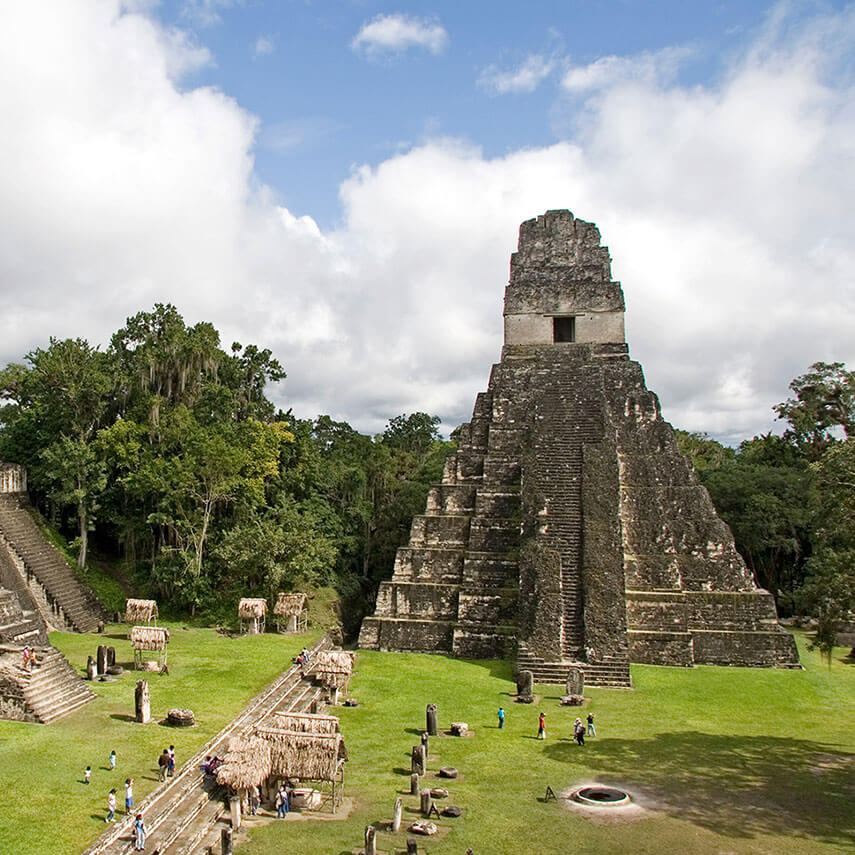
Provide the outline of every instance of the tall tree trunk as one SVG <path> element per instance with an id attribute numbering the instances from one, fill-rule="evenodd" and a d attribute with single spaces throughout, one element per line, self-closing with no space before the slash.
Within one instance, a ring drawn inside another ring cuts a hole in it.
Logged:
<path id="1" fill-rule="evenodd" d="M 83 504 L 79 503 L 78 507 L 79 529 L 80 548 L 78 553 L 77 564 L 78 568 L 82 570 L 86 567 L 87 554 L 88 548 L 88 518 Z"/>

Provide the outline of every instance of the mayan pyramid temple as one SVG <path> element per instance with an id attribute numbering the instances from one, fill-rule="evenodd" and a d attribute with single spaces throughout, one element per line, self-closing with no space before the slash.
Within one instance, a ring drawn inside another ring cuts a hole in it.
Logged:
<path id="1" fill-rule="evenodd" d="M 620 283 L 611 280 L 610 257 L 596 226 L 560 209 L 522 223 L 504 300 L 504 344 L 500 362 L 492 367 L 487 391 L 477 396 L 471 421 L 459 430 L 458 451 L 447 459 L 441 484 L 431 489 L 425 513 L 413 520 L 408 546 L 399 548 L 391 580 L 381 583 L 374 616 L 364 619 L 359 640 L 361 648 L 442 653 L 465 658 L 516 657 L 519 667 L 532 670 L 538 681 L 561 682 L 573 666 L 581 669 L 588 684 L 629 685 L 629 663 L 680 665 L 707 664 L 797 667 L 797 652 L 791 635 L 778 625 L 772 595 L 758 588 L 689 462 L 680 454 L 672 425 L 662 419 L 657 396 L 646 388 L 641 365 L 629 359 L 624 332 L 624 299 Z"/>

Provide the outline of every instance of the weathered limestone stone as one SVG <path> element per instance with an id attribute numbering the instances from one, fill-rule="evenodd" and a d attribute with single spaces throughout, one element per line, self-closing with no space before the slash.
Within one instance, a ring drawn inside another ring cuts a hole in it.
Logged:
<path id="1" fill-rule="evenodd" d="M 579 668 L 575 667 L 571 667 L 568 672 L 566 683 L 566 696 L 584 696 L 584 678 L 583 671 Z"/>
<path id="2" fill-rule="evenodd" d="M 221 828 L 221 849 L 222 855 L 233 855 L 234 851 L 232 828 Z"/>
<path id="3" fill-rule="evenodd" d="M 411 756 L 411 773 L 421 776 L 425 775 L 426 767 L 426 754 L 424 745 L 420 744 L 412 747 Z"/>
<path id="4" fill-rule="evenodd" d="M 430 790 L 426 789 L 420 792 L 420 809 L 423 816 L 427 818 L 430 814 L 432 805 L 433 804 Z"/>
<path id="5" fill-rule="evenodd" d="M 431 489 L 424 514 L 413 519 L 409 544 L 398 551 L 391 580 L 381 583 L 374 616 L 363 620 L 360 647 L 441 652 L 468 658 L 502 657 L 516 649 L 519 666 L 540 681 L 563 682 L 572 666 L 581 670 L 586 684 L 630 685 L 629 662 L 690 666 L 696 663 L 797 667 L 794 639 L 777 624 L 772 596 L 757 587 L 688 461 L 680 454 L 673 428 L 662 419 L 657 397 L 647 389 L 640 364 L 630 361 L 624 338 L 624 299 L 620 284 L 611 279 L 610 256 L 595 225 L 577 219 L 568 211 L 551 211 L 521 225 L 517 252 L 513 254 L 504 307 L 505 341 L 500 362 L 493 366 L 487 391 L 477 396 L 471 421 L 458 429 L 458 450 L 447 459 L 441 484 Z"/>
<path id="6" fill-rule="evenodd" d="M 462 810 L 459 806 L 450 805 L 441 810 L 441 815 L 445 817 L 449 817 L 454 818 L 458 817 L 462 815 Z"/>
<path id="7" fill-rule="evenodd" d="M 391 826 L 391 832 L 396 833 L 400 830 L 402 819 L 403 804 L 402 800 L 399 796 L 395 802 L 393 814 L 393 818 Z"/>
<path id="8" fill-rule="evenodd" d="M 365 855 L 377 855 L 376 842 L 376 829 L 372 824 L 365 827 L 364 838 L 364 851 Z"/>
<path id="9" fill-rule="evenodd" d="M 107 673 L 107 647 L 104 645 L 99 645 L 97 649 L 97 666 L 98 674 L 102 675 Z"/>
<path id="10" fill-rule="evenodd" d="M 145 724 L 150 722 L 151 718 L 150 707 L 150 696 L 148 684 L 146 680 L 139 680 L 136 685 L 135 692 L 135 718 L 136 722 Z"/>
<path id="11" fill-rule="evenodd" d="M 436 736 L 438 733 L 438 720 L 437 705 L 432 703 L 427 705 L 426 712 L 426 730 L 429 736 Z"/>
<path id="12" fill-rule="evenodd" d="M 195 723 L 195 716 L 192 710 L 186 709 L 170 709 L 167 714 L 167 723 L 172 726 L 182 727 L 193 726 Z"/>
<path id="13" fill-rule="evenodd" d="M 452 734 L 459 737 L 466 736 L 469 730 L 468 723 L 464 722 L 456 722 L 451 724 L 450 730 Z"/>
<path id="14" fill-rule="evenodd" d="M 418 795 L 420 789 L 419 774 L 416 772 L 412 772 L 410 779 L 410 795 Z"/>
<path id="15" fill-rule="evenodd" d="M 523 700 L 531 700 L 533 693 L 533 674 L 531 670 L 524 669 L 517 672 L 516 678 L 516 682 L 518 699 Z"/>
<path id="16" fill-rule="evenodd" d="M 94 680 L 98 677 L 97 665 L 96 660 L 90 655 L 87 659 L 87 666 L 86 670 L 87 676 L 87 680 Z"/>
<path id="17" fill-rule="evenodd" d="M 106 650 L 106 659 L 107 669 L 116 665 L 116 654 L 115 647 L 109 645 Z"/>
<path id="18" fill-rule="evenodd" d="M 416 840 L 412 838 L 408 838 L 406 842 L 407 850 L 407 855 L 418 855 L 418 845 Z"/>
<path id="19" fill-rule="evenodd" d="M 443 767 L 439 770 L 439 776 L 444 778 L 453 779 L 458 777 L 458 770 L 454 767 L 447 766 Z"/>

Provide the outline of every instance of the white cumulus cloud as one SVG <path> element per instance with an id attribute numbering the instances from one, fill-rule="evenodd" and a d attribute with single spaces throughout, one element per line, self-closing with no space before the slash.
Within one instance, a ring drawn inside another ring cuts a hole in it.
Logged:
<path id="1" fill-rule="evenodd" d="M 351 42 L 352 49 L 370 57 L 401 53 L 411 48 L 423 48 L 434 54 L 442 53 L 448 41 L 448 35 L 445 29 L 437 22 L 396 13 L 387 15 L 381 14 L 364 24 Z"/>
<path id="2" fill-rule="evenodd" d="M 84 336 L 102 345 L 127 316 L 161 301 L 173 301 L 189 321 L 211 320 L 225 339 L 271 347 L 289 376 L 273 393 L 279 405 L 308 417 L 326 411 L 367 431 L 381 430 L 389 416 L 416 410 L 436 412 L 449 427 L 466 418 L 500 351 L 502 299 L 518 224 L 550 208 L 566 207 L 599 225 L 626 294 L 628 341 L 672 422 L 734 440 L 771 427 L 771 405 L 787 396 L 787 382 L 818 359 L 855 362 L 851 320 L 855 313 L 855 222 L 850 213 L 855 191 L 855 88 L 847 63 L 855 45 L 855 11 L 826 15 L 798 27 L 774 24 L 712 84 L 687 88 L 660 74 L 617 75 L 577 90 L 573 139 L 490 159 L 473 143 L 437 138 L 355 171 L 341 185 L 342 217 L 336 230 L 322 230 L 309 215 L 280 207 L 252 170 L 259 123 L 234 100 L 212 88 L 182 89 L 175 80 L 186 48 L 143 14 L 123 14 L 120 1 L 61 0 L 48 17 L 26 2 L 12 5 L 0 34 L 0 163 L 0 363 L 16 360 L 51 336 Z"/>
<path id="3" fill-rule="evenodd" d="M 587 65 L 570 67 L 565 73 L 562 79 L 562 87 L 569 92 L 584 93 L 593 90 L 601 90 L 624 82 L 655 83 L 669 83 L 676 74 L 681 63 L 691 55 L 691 49 L 684 47 L 670 47 L 654 52 L 645 52 L 636 56 L 626 57 L 613 55 L 602 57 Z"/>
<path id="4" fill-rule="evenodd" d="M 483 70 L 479 77 L 477 82 L 480 87 L 491 93 L 500 94 L 528 92 L 534 91 L 544 79 L 550 75 L 556 66 L 555 60 L 536 54 L 530 56 L 514 69 L 503 71 L 492 65 Z"/>

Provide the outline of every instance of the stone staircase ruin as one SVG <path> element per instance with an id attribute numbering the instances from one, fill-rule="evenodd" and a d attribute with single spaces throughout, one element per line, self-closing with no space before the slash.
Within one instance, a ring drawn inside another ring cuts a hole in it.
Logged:
<path id="1" fill-rule="evenodd" d="M 102 608 L 88 588 L 80 580 L 59 551 L 44 536 L 33 518 L 26 491 L 0 492 L 0 564 L 9 567 L 10 562 L 16 568 L 19 581 L 10 583 L 5 577 L 12 576 L 7 572 L 3 573 L 3 582 L 17 592 L 26 591 L 30 602 L 50 628 L 80 632 L 95 632 L 105 616 Z"/>
<path id="2" fill-rule="evenodd" d="M 431 490 L 425 513 L 413 520 L 409 544 L 398 551 L 391 579 L 379 587 L 374 616 L 364 619 L 358 643 L 364 648 L 436 652 L 474 659 L 516 655 L 519 667 L 532 670 L 537 681 L 562 683 L 571 666 L 583 669 L 586 685 L 630 685 L 629 662 L 688 666 L 696 663 L 799 667 L 793 638 L 777 624 L 772 596 L 757 588 L 708 496 L 678 448 L 673 428 L 662 419 L 657 398 L 646 388 L 640 364 L 630 361 L 624 338 L 624 299 L 620 284 L 611 280 L 610 257 L 596 227 L 564 211 L 552 211 L 522 225 L 505 298 L 505 342 L 500 363 L 493 366 L 487 391 L 477 397 L 471 421 L 458 430 L 458 450 L 447 459 L 441 484 Z"/>
<path id="3" fill-rule="evenodd" d="M 96 697 L 92 691 L 57 649 L 49 646 L 32 648 L 38 664 L 27 668 L 23 666 L 22 647 L 2 644 L 0 648 L 0 718 L 49 724 L 67 716 Z"/>

